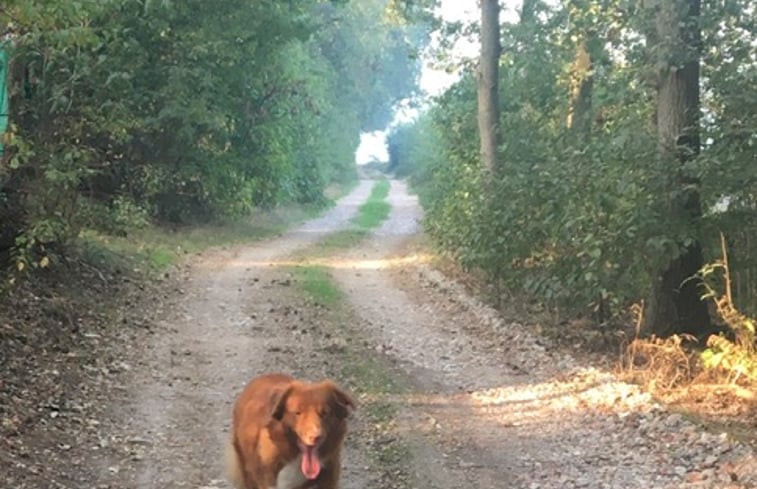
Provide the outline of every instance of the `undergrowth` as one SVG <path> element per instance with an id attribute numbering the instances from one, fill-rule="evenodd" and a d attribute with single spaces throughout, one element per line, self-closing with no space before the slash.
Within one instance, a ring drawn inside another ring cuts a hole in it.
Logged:
<path id="1" fill-rule="evenodd" d="M 742 380 L 753 387 L 757 387 L 757 361 L 756 326 L 757 322 L 754 318 L 748 317 L 737 309 L 733 301 L 732 285 L 725 238 L 721 235 L 722 258 L 718 261 L 707 265 L 700 272 L 706 291 L 705 297 L 713 301 L 720 320 L 724 323 L 728 331 L 728 335 L 712 335 L 708 338 L 706 348 L 700 355 L 703 366 L 707 369 L 720 372 L 728 383 L 736 383 Z M 722 283 L 723 291 L 721 295 L 717 290 L 716 282 Z"/>
<path id="2" fill-rule="evenodd" d="M 186 254 L 197 253 L 212 247 L 238 244 L 263 239 L 280 233 L 295 224 L 314 217 L 324 210 L 324 206 L 308 206 L 304 207 L 287 207 L 259 213 L 250 218 L 233 220 L 211 225 L 187 226 L 172 230 L 157 226 L 148 226 L 130 231 L 127 236 L 114 236 L 91 230 L 82 232 L 75 246 L 84 257 L 93 261 L 94 265 L 106 267 L 118 267 L 129 266 L 141 271 L 152 272 L 161 272 L 175 264 Z"/>
<path id="3" fill-rule="evenodd" d="M 653 383 L 669 388 L 692 382 L 705 375 L 709 381 L 757 388 L 757 350 L 755 328 L 757 322 L 739 311 L 733 301 L 727 251 L 722 238 L 722 258 L 703 267 L 699 273 L 705 288 L 704 298 L 713 302 L 717 317 L 725 332 L 708 336 L 704 348 L 696 349 L 687 348 L 685 344 L 695 344 L 696 338 L 684 335 L 674 335 L 668 338 L 636 338 L 630 343 L 625 360 L 626 367 L 630 370 L 647 372 L 655 379 Z"/>
<path id="4" fill-rule="evenodd" d="M 284 205 L 268 210 L 259 209 L 247 217 L 221 219 L 215 222 L 171 227 L 154 223 L 138 212 L 121 212 L 115 217 L 111 215 L 90 216 L 90 225 L 79 232 L 77 237 L 64 246 L 33 255 L 15 254 L 10 261 L 14 264 L 11 270 L 0 271 L 0 277 L 4 282 L 0 287 L 0 294 L 12 290 L 13 286 L 27 279 L 40 270 L 74 262 L 86 267 L 96 267 L 104 273 L 110 271 L 157 274 L 176 264 L 184 255 L 203 251 L 212 247 L 231 245 L 259 240 L 281 233 L 288 228 L 305 220 L 312 219 L 333 206 L 338 199 L 346 195 L 357 185 L 357 180 L 344 183 L 333 183 L 325 190 L 323 199 L 313 204 Z"/>
<path id="5" fill-rule="evenodd" d="M 725 240 L 721 240 L 722 258 L 703 267 L 699 274 L 705 286 L 705 298 L 712 301 L 719 322 L 725 331 L 717 335 L 710 335 L 704 345 L 697 345 L 695 338 L 683 335 L 674 335 L 668 338 L 635 338 L 628 346 L 622 359 L 622 373 L 634 381 L 641 383 L 655 395 L 669 402 L 686 406 L 691 413 L 716 419 L 732 415 L 737 418 L 734 427 L 739 425 L 738 419 L 743 419 L 743 431 L 749 432 L 743 438 L 752 442 L 757 441 L 757 435 L 754 431 L 753 417 L 757 411 L 757 348 L 755 341 L 755 320 L 739 311 L 733 301 L 727 251 L 725 245 Z M 642 318 L 639 314 L 638 321 L 639 326 Z"/>

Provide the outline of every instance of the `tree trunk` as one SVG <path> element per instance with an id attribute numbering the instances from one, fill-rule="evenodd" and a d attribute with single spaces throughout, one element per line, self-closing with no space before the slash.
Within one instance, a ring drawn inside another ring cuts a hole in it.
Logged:
<path id="1" fill-rule="evenodd" d="M 567 125 L 578 139 L 581 140 L 590 132 L 592 120 L 593 64 L 588 46 L 592 39 L 589 37 L 588 41 L 580 42 L 572 67 L 571 96 L 570 111 L 568 115 Z"/>
<path id="2" fill-rule="evenodd" d="M 494 175 L 497 171 L 497 150 L 499 143 L 499 129 L 498 66 L 501 49 L 499 25 L 499 6 L 497 0 L 481 0 L 481 53 L 478 74 L 478 121 L 480 136 L 480 143 L 482 162 L 484 170 Z"/>
<path id="3" fill-rule="evenodd" d="M 699 62 L 701 43 L 699 26 L 700 0 L 663 0 L 659 5 L 656 17 L 656 32 L 658 57 L 657 122 L 658 147 L 664 161 L 675 162 L 676 167 L 671 169 L 671 174 L 676 175 L 671 191 L 669 214 L 672 220 L 683 220 L 693 227 L 701 216 L 698 181 L 687 174 L 685 166 L 699 151 Z M 695 241 L 686 245 L 680 243 L 681 255 L 662 267 L 654 281 L 643 324 L 645 333 L 663 336 L 686 332 L 700 337 L 706 333 L 710 322 L 706 305 L 701 299 L 700 281 L 693 277 L 703 265 L 701 245 Z"/>
<path id="4" fill-rule="evenodd" d="M 533 21 L 534 19 L 536 7 L 536 0 L 523 0 L 520 16 L 520 21 L 521 25 L 527 24 Z"/>

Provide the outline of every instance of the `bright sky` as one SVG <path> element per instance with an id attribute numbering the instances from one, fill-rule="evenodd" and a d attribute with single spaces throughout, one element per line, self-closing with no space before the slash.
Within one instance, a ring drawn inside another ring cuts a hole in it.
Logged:
<path id="1" fill-rule="evenodd" d="M 437 69 L 431 66 L 430 59 L 424 60 L 420 78 L 420 86 L 424 93 L 430 96 L 439 95 L 457 80 L 459 73 L 448 73 L 441 69 Z M 386 131 L 378 131 L 371 133 L 365 133 L 361 135 L 361 141 L 356 153 L 356 164 L 364 164 L 373 160 L 388 161 L 388 154 L 386 148 Z M 437 13 L 446 21 L 451 22 L 461 21 L 466 22 L 472 22 L 477 20 L 479 13 L 478 5 L 476 0 L 442 0 Z M 476 42 L 467 41 L 459 42 L 454 51 L 455 57 L 469 57 L 476 56 L 478 52 L 478 46 Z M 400 110 L 396 117 L 396 121 L 404 121 L 412 119 L 417 111 L 413 110 Z M 432 44 L 436 42 L 432 37 Z"/>
<path id="2" fill-rule="evenodd" d="M 356 152 L 355 158 L 358 165 L 362 165 L 370 162 L 376 160 L 384 162 L 388 161 L 388 154 L 386 142 L 386 131 L 378 131 L 374 132 L 361 134 L 360 142 Z"/>
<path id="3" fill-rule="evenodd" d="M 472 23 L 478 21 L 479 13 L 478 1 L 474 0 L 442 0 L 437 12 L 445 22 L 455 22 Z M 459 78 L 459 73 L 455 72 L 450 73 L 441 68 L 437 69 L 431 65 L 430 60 L 426 60 L 422 69 L 420 80 L 421 89 L 430 96 L 440 95 Z M 477 40 L 460 39 L 453 49 L 453 54 L 456 59 L 478 57 L 479 46 Z M 435 47 L 438 43 L 439 34 L 434 32 L 431 43 Z"/>

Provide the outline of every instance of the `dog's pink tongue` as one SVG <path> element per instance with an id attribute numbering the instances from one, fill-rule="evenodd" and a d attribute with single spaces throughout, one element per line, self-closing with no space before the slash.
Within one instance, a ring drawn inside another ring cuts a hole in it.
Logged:
<path id="1" fill-rule="evenodd" d="M 320 462 L 315 452 L 316 451 L 314 446 L 305 446 L 302 451 L 302 456 L 301 469 L 306 478 L 311 480 L 316 478 L 319 474 L 321 469 Z"/>

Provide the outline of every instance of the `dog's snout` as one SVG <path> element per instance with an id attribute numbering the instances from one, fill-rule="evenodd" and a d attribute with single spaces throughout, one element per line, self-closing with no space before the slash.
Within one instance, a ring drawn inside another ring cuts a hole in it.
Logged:
<path id="1" fill-rule="evenodd" d="M 313 433 L 309 433 L 305 436 L 303 441 L 306 445 L 313 446 L 317 445 L 321 440 L 322 437 L 320 432 L 317 432 Z"/>

